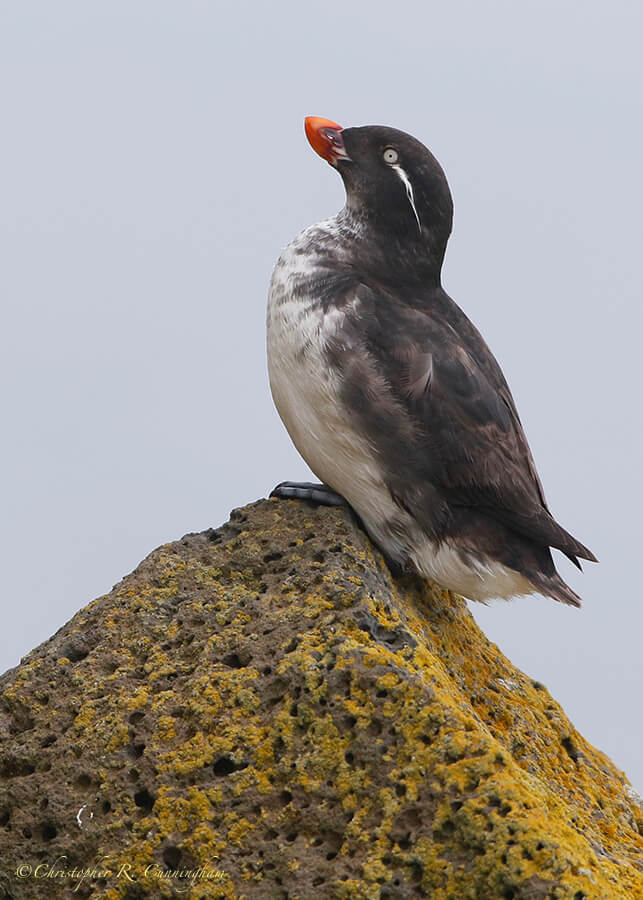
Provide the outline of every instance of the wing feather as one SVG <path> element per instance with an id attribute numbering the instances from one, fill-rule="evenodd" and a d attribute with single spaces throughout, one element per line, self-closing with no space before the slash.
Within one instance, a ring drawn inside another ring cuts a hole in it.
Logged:
<path id="1" fill-rule="evenodd" d="M 394 487 L 403 504 L 419 509 L 418 478 L 431 484 L 450 507 L 466 507 L 477 510 L 536 542 L 559 549 L 577 563 L 576 557 L 594 560 L 594 555 L 555 521 L 548 510 L 540 479 L 510 391 L 498 363 L 477 330 L 459 308 L 440 290 L 421 303 L 402 302 L 388 290 L 360 283 L 343 329 L 351 332 L 350 344 L 361 357 L 367 359 L 388 393 L 390 405 L 398 411 L 385 425 L 381 416 L 371 416 L 364 409 L 363 424 L 367 429 L 400 429 L 403 410 L 407 454 L 404 460 L 391 459 L 395 440 L 378 441 L 378 434 L 372 432 L 373 443 L 382 446 L 390 472 L 397 466 L 405 470 Z M 350 365 L 343 374 L 350 382 Z"/>

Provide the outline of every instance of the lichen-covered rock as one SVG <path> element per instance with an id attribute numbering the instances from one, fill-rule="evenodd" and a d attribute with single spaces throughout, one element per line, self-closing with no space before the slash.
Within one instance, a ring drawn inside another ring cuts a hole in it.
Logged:
<path id="1" fill-rule="evenodd" d="M 43 897 L 102 897 L 108 900 L 176 897 L 260 900 L 340 898 L 431 898 L 435 900 L 626 900 L 643 897 L 643 818 L 623 775 L 577 733 L 545 688 L 517 671 L 481 633 L 461 599 L 409 577 L 396 579 L 345 509 L 316 509 L 299 502 L 262 501 L 233 513 L 227 525 L 159 548 L 108 595 L 93 602 L 0 681 L 4 699 L 0 721 L 0 896 L 21 900 Z"/>

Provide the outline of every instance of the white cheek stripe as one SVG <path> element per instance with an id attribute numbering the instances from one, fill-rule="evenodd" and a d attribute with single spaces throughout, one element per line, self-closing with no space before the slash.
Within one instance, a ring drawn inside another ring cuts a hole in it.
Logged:
<path id="1" fill-rule="evenodd" d="M 414 213 L 420 233 L 421 233 L 421 223 L 415 206 L 413 189 L 409 177 L 403 168 L 397 164 L 391 166 L 397 174 L 405 187 L 408 199 Z"/>

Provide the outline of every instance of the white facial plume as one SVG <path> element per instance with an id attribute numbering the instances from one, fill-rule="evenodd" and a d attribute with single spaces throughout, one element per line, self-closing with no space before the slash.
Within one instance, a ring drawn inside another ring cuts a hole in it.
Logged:
<path id="1" fill-rule="evenodd" d="M 392 169 L 394 170 L 404 185 L 406 190 L 406 194 L 416 219 L 420 234 L 422 230 L 420 219 L 416 209 L 412 184 L 405 170 L 398 164 L 390 164 Z"/>

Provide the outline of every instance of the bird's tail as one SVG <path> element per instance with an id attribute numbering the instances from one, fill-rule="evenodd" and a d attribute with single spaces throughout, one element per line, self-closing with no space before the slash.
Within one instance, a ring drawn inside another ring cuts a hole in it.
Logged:
<path id="1" fill-rule="evenodd" d="M 550 545 L 560 550 L 575 565 L 580 569 L 582 568 L 578 558 L 594 562 L 598 562 L 597 557 L 585 546 L 571 535 L 564 529 L 556 523 L 555 523 L 560 533 L 559 540 L 550 542 Z"/>
<path id="2" fill-rule="evenodd" d="M 560 602 L 577 608 L 581 606 L 581 599 L 563 580 L 558 573 L 547 575 L 538 573 L 538 575 L 529 577 L 539 593 L 552 598 Z"/>
<path id="3" fill-rule="evenodd" d="M 549 512 L 544 507 L 535 514 L 526 515 L 509 510 L 502 510 L 501 520 L 524 536 L 538 543 L 542 543 L 559 550 L 573 563 L 580 569 L 581 568 L 578 558 L 598 563 L 597 557 L 590 550 L 556 522 Z"/>

